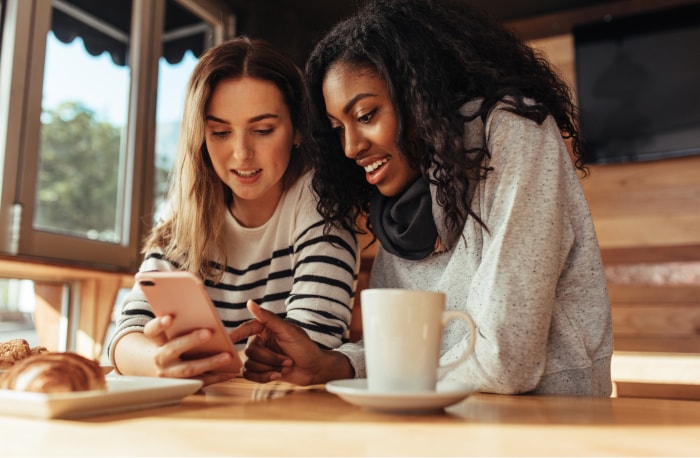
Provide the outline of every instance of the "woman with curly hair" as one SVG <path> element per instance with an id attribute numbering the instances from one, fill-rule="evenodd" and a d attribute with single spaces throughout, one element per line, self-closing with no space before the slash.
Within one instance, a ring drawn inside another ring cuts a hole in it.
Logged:
<path id="1" fill-rule="evenodd" d="M 545 60 L 503 28 L 473 10 L 446 6 L 431 0 L 377 0 L 337 25 L 318 43 L 307 61 L 306 71 L 315 124 L 313 130 L 321 152 L 314 159 L 314 187 L 320 197 L 319 209 L 326 221 L 326 231 L 356 225 L 367 214 L 369 226 L 380 243 L 370 277 L 370 287 L 434 290 L 447 293 L 447 309 L 469 312 L 478 328 L 474 354 L 445 377 L 487 392 L 607 396 L 611 394 L 612 325 L 610 307 L 598 242 L 577 172 L 584 174 L 574 105 L 566 85 Z M 363 342 L 345 345 L 331 352 L 312 350 L 303 334 L 250 305 L 259 321 L 248 324 L 263 329 L 256 344 L 249 346 L 245 377 L 260 381 L 279 378 L 297 383 L 317 383 L 340 378 L 365 377 Z M 443 337 L 441 363 L 457 360 L 469 341 L 466 330 L 453 323 Z"/>
<path id="2" fill-rule="evenodd" d="M 225 327 L 230 330 L 252 318 L 245 305 L 250 298 L 276 316 L 300 328 L 317 347 L 330 350 L 342 344 L 348 330 L 360 249 L 354 232 L 343 228 L 324 232 L 324 220 L 316 209 L 317 201 L 312 189 L 309 157 L 313 143 L 308 140 L 307 97 L 302 74 L 293 61 L 266 42 L 241 37 L 211 48 L 200 58 L 187 87 L 180 142 L 168 198 L 170 212 L 153 230 L 144 246 L 145 256 L 139 271 L 187 270 L 201 277 Z M 116 369 L 123 374 L 199 378 L 210 384 L 236 375 L 217 370 L 229 363 L 232 355 L 225 353 L 197 359 L 180 359 L 181 354 L 212 338 L 211 332 L 196 331 L 167 342 L 163 334 L 172 323 L 172 316 L 155 317 L 137 282 L 124 301 L 108 351 Z"/>

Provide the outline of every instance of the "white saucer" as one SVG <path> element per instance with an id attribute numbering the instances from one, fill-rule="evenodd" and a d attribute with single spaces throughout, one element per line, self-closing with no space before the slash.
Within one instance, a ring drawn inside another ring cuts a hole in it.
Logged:
<path id="1" fill-rule="evenodd" d="M 408 413 L 413 412 L 434 411 L 458 403 L 466 398 L 475 391 L 466 385 L 455 382 L 438 382 L 436 392 L 408 392 L 376 393 L 367 391 L 367 379 L 344 379 L 326 383 L 326 390 L 337 395 L 349 403 L 368 409 L 389 412 L 401 412 Z"/>

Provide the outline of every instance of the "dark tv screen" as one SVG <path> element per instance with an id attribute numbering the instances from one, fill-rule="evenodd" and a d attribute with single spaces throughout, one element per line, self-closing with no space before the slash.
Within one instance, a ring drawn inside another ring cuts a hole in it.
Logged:
<path id="1" fill-rule="evenodd" d="M 700 3 L 647 14 L 615 18 L 598 23 L 579 26 L 574 29 L 577 93 L 580 113 L 580 125 L 584 140 L 584 162 L 589 163 L 613 163 L 651 160 L 700 154 Z"/>

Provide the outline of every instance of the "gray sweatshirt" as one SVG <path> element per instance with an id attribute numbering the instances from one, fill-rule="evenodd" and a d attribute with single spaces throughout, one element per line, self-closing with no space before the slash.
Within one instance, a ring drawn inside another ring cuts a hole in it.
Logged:
<path id="1" fill-rule="evenodd" d="M 471 315 L 477 327 L 476 347 L 472 356 L 443 378 L 462 382 L 479 391 L 508 394 L 527 393 L 593 396 L 610 396 L 612 389 L 610 367 L 613 344 L 611 311 L 598 243 L 589 209 L 570 158 L 555 121 L 549 116 L 542 125 L 503 110 L 493 109 L 484 126 L 478 119 L 469 123 L 465 143 L 467 147 L 485 140 L 492 156 L 486 160 L 493 171 L 473 189 L 471 207 L 487 226 L 488 231 L 469 217 L 460 237 L 450 241 L 444 228 L 442 207 L 437 206 L 433 187 L 433 214 L 441 239 L 447 250 L 417 261 L 402 259 L 378 247 L 369 286 L 444 291 L 447 295 L 447 310 L 463 310 Z M 457 321 L 447 327 L 443 339 L 441 362 L 447 363 L 457 359 L 467 344 L 465 324 Z M 362 341 L 338 348 L 351 360 L 357 378 L 366 377 Z M 474 108 L 469 103 L 462 110 L 465 114 Z"/>

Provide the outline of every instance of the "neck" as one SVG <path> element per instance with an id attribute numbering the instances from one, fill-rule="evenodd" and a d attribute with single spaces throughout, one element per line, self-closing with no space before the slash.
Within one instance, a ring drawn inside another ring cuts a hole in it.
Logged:
<path id="1" fill-rule="evenodd" d="M 283 194 L 283 190 L 280 188 L 270 192 L 261 198 L 250 200 L 234 197 L 232 204 L 231 202 L 230 210 L 233 216 L 242 226 L 250 228 L 258 227 L 263 225 L 272 217 Z"/>

